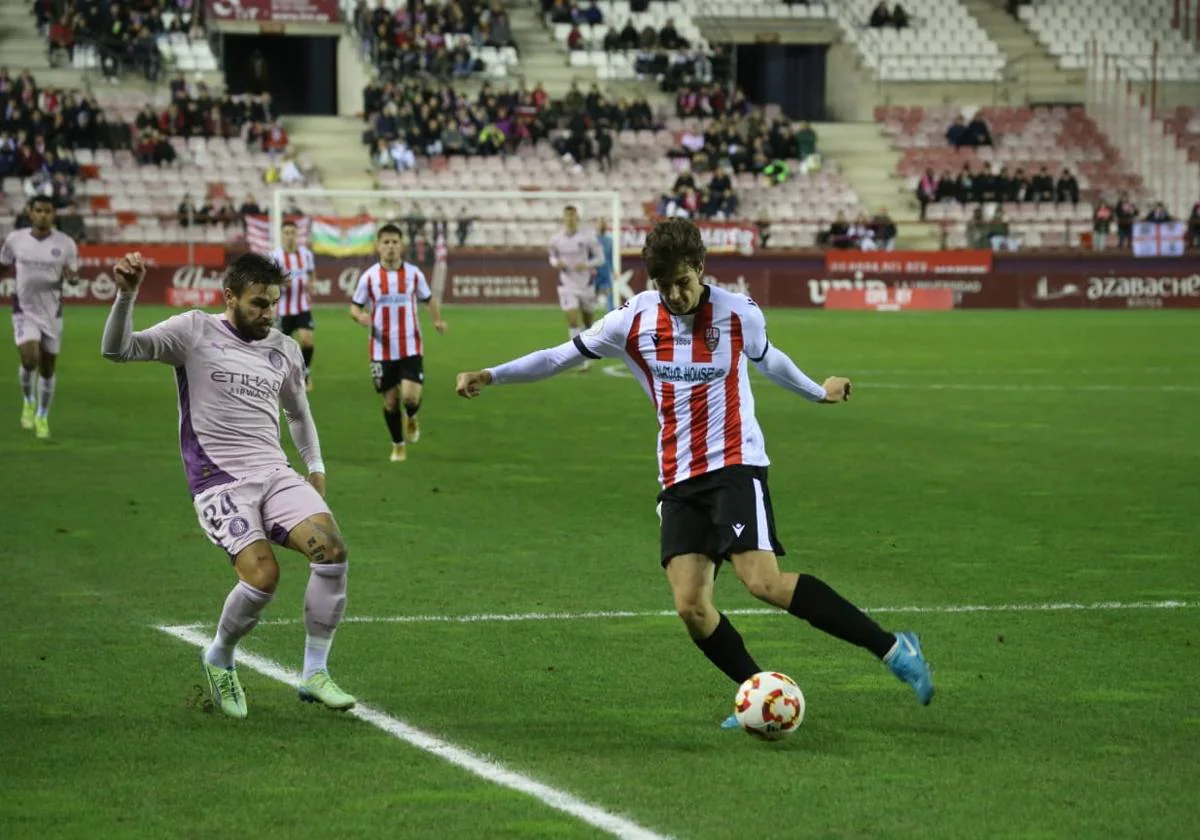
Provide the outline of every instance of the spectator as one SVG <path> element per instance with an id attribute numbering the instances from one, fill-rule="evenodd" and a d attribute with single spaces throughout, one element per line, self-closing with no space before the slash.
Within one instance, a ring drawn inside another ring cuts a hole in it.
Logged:
<path id="1" fill-rule="evenodd" d="M 622 44 L 621 35 L 616 29 L 609 27 L 603 39 L 603 48 L 605 52 L 613 52 L 620 51 L 624 48 Z"/>
<path id="2" fill-rule="evenodd" d="M 920 206 L 919 219 L 924 222 L 926 216 L 927 205 L 938 200 L 938 183 L 932 168 L 927 168 L 925 174 L 919 179 L 916 191 L 916 196 Z"/>
<path id="3" fill-rule="evenodd" d="M 246 216 L 254 216 L 261 215 L 262 211 L 260 207 L 253 196 L 248 194 L 238 209 L 239 216 L 244 220 Z"/>
<path id="4" fill-rule="evenodd" d="M 958 185 L 954 177 L 949 170 L 945 170 L 940 176 L 937 183 L 937 201 L 942 202 L 956 200 L 958 197 Z"/>
<path id="5" fill-rule="evenodd" d="M 598 127 L 595 135 L 597 150 L 597 161 L 601 170 L 611 173 L 613 168 L 611 156 L 613 141 L 607 122 L 601 122 Z"/>
<path id="6" fill-rule="evenodd" d="M 800 123 L 800 127 L 795 134 L 796 154 L 799 159 L 803 163 L 816 154 L 818 138 L 815 131 L 809 122 L 805 121 Z"/>
<path id="7" fill-rule="evenodd" d="M 591 0 L 589 7 L 582 14 L 583 19 L 588 25 L 595 26 L 601 25 L 604 20 L 603 14 L 597 4 L 596 0 Z"/>
<path id="8" fill-rule="evenodd" d="M 868 26 L 874 28 L 882 28 L 892 24 L 891 14 L 887 5 L 886 0 L 881 0 L 874 9 L 869 17 Z"/>
<path id="9" fill-rule="evenodd" d="M 1197 200 L 1193 206 L 1189 218 L 1189 235 L 1191 248 L 1200 248 L 1200 200 Z"/>
<path id="10" fill-rule="evenodd" d="M 1055 199 L 1056 203 L 1060 203 L 1068 201 L 1073 205 L 1078 205 L 1080 197 L 1080 190 L 1078 182 L 1075 177 L 1068 168 L 1064 168 L 1055 186 Z"/>
<path id="11" fill-rule="evenodd" d="M 414 169 L 416 165 L 415 156 L 413 151 L 404 140 L 398 138 L 392 142 L 389 148 L 389 153 L 393 166 L 397 172 L 402 172 Z"/>
<path id="12" fill-rule="evenodd" d="M 1006 201 L 1019 203 L 1027 200 L 1028 194 L 1030 187 L 1030 181 L 1026 176 L 1023 167 L 1017 167 L 1013 174 L 1008 186 L 1005 199 Z"/>
<path id="13" fill-rule="evenodd" d="M 656 31 L 650 26 L 645 26 L 641 32 L 638 41 L 638 48 L 644 51 L 653 51 L 658 44 L 657 40 L 658 38 Z"/>
<path id="14" fill-rule="evenodd" d="M 896 3 L 891 13 L 891 23 L 897 30 L 909 27 L 909 15 L 900 3 Z"/>
<path id="15" fill-rule="evenodd" d="M 272 162 L 280 155 L 286 153 L 289 143 L 289 136 L 276 116 L 269 124 L 263 135 L 262 145 L 263 151 L 268 154 Z"/>
<path id="16" fill-rule="evenodd" d="M 1110 233 L 1114 215 L 1113 209 L 1106 201 L 1102 199 L 1093 213 L 1093 246 L 1096 251 L 1101 251 L 1105 250 Z"/>
<path id="17" fill-rule="evenodd" d="M 1036 202 L 1053 201 L 1055 197 L 1055 191 L 1053 179 L 1046 166 L 1042 166 L 1036 174 L 1031 178 L 1027 195 L 1028 200 Z"/>
<path id="18" fill-rule="evenodd" d="M 567 39 L 566 45 L 569 51 L 581 51 L 586 49 L 586 43 L 583 35 L 578 26 L 572 26 Z"/>
<path id="19" fill-rule="evenodd" d="M 956 179 L 955 184 L 955 189 L 956 197 L 961 204 L 965 204 L 974 200 L 976 190 L 975 185 L 975 179 L 970 167 L 970 163 L 964 163 L 963 167 Z"/>
<path id="20" fill-rule="evenodd" d="M 23 189 L 27 200 L 33 199 L 34 197 L 41 196 L 53 198 L 54 194 L 54 188 L 51 179 L 44 170 L 40 170 L 25 179 Z"/>
<path id="21" fill-rule="evenodd" d="M 856 217 L 854 223 L 849 226 L 847 237 L 850 243 L 850 247 L 856 247 L 864 251 L 874 251 L 879 249 L 874 240 L 874 229 L 866 214 L 860 212 Z"/>
<path id="22" fill-rule="evenodd" d="M 873 240 L 878 250 L 890 251 L 894 250 L 897 233 L 897 228 L 886 207 L 883 207 L 871 221 L 871 225 L 873 232 Z"/>
<path id="23" fill-rule="evenodd" d="M 568 0 L 554 0 L 553 6 L 549 12 L 550 22 L 553 24 L 565 24 L 574 22 L 574 11 Z"/>
<path id="24" fill-rule="evenodd" d="M 1002 207 L 997 207 L 993 215 L 992 221 L 988 226 L 988 240 L 993 251 L 1003 250 L 1014 251 L 1018 250 L 1020 246 L 1020 238 L 1012 235 L 1009 223 L 1005 220 Z"/>
<path id="25" fill-rule="evenodd" d="M 632 50 L 638 48 L 639 37 L 637 29 L 635 28 L 631 19 L 626 22 L 620 33 L 620 40 L 623 50 Z"/>
<path id="26" fill-rule="evenodd" d="M 177 220 L 180 227 L 189 227 L 196 218 L 196 210 L 191 200 L 190 195 L 185 194 L 177 209 Z"/>
<path id="27" fill-rule="evenodd" d="M 843 211 L 839 210 L 829 228 L 823 235 L 824 242 L 831 248 L 840 249 L 850 249 L 853 245 L 849 236 L 850 228 Z"/>
<path id="28" fill-rule="evenodd" d="M 977 147 L 988 146 L 992 146 L 993 142 L 989 128 L 979 112 L 975 112 L 968 123 L 966 128 L 968 141 L 967 145 Z"/>
<path id="29" fill-rule="evenodd" d="M 1010 202 L 1015 200 L 1012 197 L 1012 191 L 1013 177 L 1010 173 L 1006 165 L 1002 165 L 999 171 L 994 178 L 994 188 L 996 196 L 996 200 L 1002 202 Z"/>
<path id="30" fill-rule="evenodd" d="M 1154 206 L 1147 214 L 1144 221 L 1157 224 L 1164 224 L 1173 221 L 1172 217 L 1166 208 L 1163 202 L 1159 201 Z"/>
<path id="31" fill-rule="evenodd" d="M 984 219 L 982 207 L 976 207 L 966 228 L 966 238 L 968 248 L 978 250 L 990 247 L 988 239 L 990 231 L 989 226 Z"/>
<path id="32" fill-rule="evenodd" d="M 954 120 L 952 124 L 947 130 L 945 136 L 948 144 L 956 148 L 960 148 L 970 145 L 966 122 L 962 115 L 958 115 Z"/>
<path id="33" fill-rule="evenodd" d="M 664 49 L 671 50 L 685 49 L 689 47 L 689 42 L 680 36 L 675 26 L 673 18 L 668 18 L 663 27 L 658 33 L 658 42 Z"/>
<path id="34" fill-rule="evenodd" d="M 1132 229 L 1139 212 L 1138 207 L 1129 198 L 1127 193 L 1122 192 L 1119 197 L 1114 213 L 1117 224 L 1118 242 L 1118 249 L 1132 248 Z"/>
<path id="35" fill-rule="evenodd" d="M 973 186 L 973 200 L 983 203 L 992 203 L 998 201 L 997 184 L 996 178 L 992 172 L 990 163 L 985 163 L 975 179 Z"/>

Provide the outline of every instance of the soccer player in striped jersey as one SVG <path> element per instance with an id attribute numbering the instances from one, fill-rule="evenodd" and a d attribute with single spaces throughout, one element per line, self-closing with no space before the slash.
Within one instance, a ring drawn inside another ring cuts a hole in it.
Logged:
<path id="1" fill-rule="evenodd" d="M 312 282 L 315 276 L 315 257 L 310 249 L 298 245 L 296 223 L 286 219 L 281 226 L 282 247 L 274 250 L 270 256 L 286 271 L 290 282 L 282 291 L 278 306 L 279 328 L 285 335 L 294 337 L 300 346 L 305 368 L 305 383 L 307 392 L 312 390 L 311 367 L 314 351 L 314 323 L 311 299 Z"/>
<path id="2" fill-rule="evenodd" d="M 593 273 L 605 262 L 594 232 L 581 230 L 579 226 L 579 215 L 576 206 L 567 206 L 564 211 L 564 228 L 552 237 L 549 247 L 549 263 L 560 272 L 559 298 L 560 306 L 566 316 L 569 334 L 572 339 L 580 333 L 581 327 L 585 329 L 592 325 L 597 307 L 597 298 Z M 580 370 L 586 371 L 591 363 L 585 359 Z"/>
<path id="3" fill-rule="evenodd" d="M 352 299 L 350 310 L 352 318 L 370 331 L 371 372 L 376 391 L 382 396 L 384 417 L 393 443 L 391 462 L 406 460 L 406 442 L 415 443 L 421 435 L 418 418 L 423 386 L 423 344 L 417 308 L 422 301 L 427 304 L 437 332 L 443 333 L 446 328 L 438 302 L 433 296 L 423 272 L 416 266 L 403 260 L 403 233 L 395 224 L 385 224 L 377 232 L 378 262 L 361 275 Z"/>
<path id="4" fill-rule="evenodd" d="M 747 297 L 703 284 L 705 251 L 699 229 L 687 219 L 672 219 L 659 223 L 647 238 L 642 258 L 658 290 L 641 293 L 570 341 L 485 370 L 459 374 L 456 386 L 461 397 L 476 397 L 486 386 L 541 381 L 588 359 L 622 358 L 655 406 L 659 423 L 658 456 L 662 490 L 658 499 L 662 564 L 673 592 L 676 609 L 698 649 L 736 684 L 763 670 L 748 652 L 738 631 L 712 603 L 716 567 L 727 561 L 752 595 L 805 621 L 820 630 L 870 651 L 914 690 L 920 703 L 929 704 L 933 694 L 932 676 L 915 634 L 887 632 L 816 576 L 781 571 L 776 558 L 785 554 L 777 536 L 767 478 L 768 461 L 763 435 L 756 418 L 746 363 L 753 364 L 767 379 L 813 403 L 834 404 L 848 400 L 852 389 L 848 379 L 833 376 L 820 385 L 804 374 L 786 354 L 768 342 L 764 313 Z M 738 726 L 732 714 L 722 726 Z"/>

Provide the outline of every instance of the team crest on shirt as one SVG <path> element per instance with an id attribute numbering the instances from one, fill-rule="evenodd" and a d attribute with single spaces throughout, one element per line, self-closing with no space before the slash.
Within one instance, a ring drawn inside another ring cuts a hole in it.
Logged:
<path id="1" fill-rule="evenodd" d="M 719 328 L 715 326 L 708 326 L 705 331 L 704 338 L 705 344 L 709 352 L 713 352 L 719 346 L 721 332 Z"/>
<path id="2" fill-rule="evenodd" d="M 272 367 L 277 370 L 281 370 L 284 365 L 284 359 L 278 352 L 272 349 L 268 354 L 268 360 Z"/>
<path id="3" fill-rule="evenodd" d="M 51 255 L 56 258 L 62 255 L 62 250 L 56 247 L 51 250 Z"/>

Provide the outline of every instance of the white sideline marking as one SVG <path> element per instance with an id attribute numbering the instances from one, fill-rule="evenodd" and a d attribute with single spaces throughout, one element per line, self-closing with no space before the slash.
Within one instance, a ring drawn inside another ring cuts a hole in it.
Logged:
<path id="1" fill-rule="evenodd" d="M 565 792 L 530 778 L 423 731 L 370 706 L 360 705 L 347 713 L 376 727 L 397 739 L 459 767 L 489 782 L 531 796 L 552 808 L 570 815 L 598 829 L 623 840 L 671 840 L 666 835 L 662 835 Z M 270 659 L 251 653 L 239 652 L 238 661 L 240 666 L 292 687 L 297 687 L 301 675 Z M 194 626 L 164 626 L 155 629 L 197 647 L 205 647 L 209 642 L 208 636 L 197 631 Z"/>
<path id="2" fill-rule="evenodd" d="M 347 616 L 342 623 L 387 624 L 454 623 L 495 623 L 602 620 L 675 617 L 674 610 L 651 610 L 645 611 L 529 612 L 519 613 L 443 614 L 423 614 L 384 616 Z M 959 614 L 1021 612 L 1058 612 L 1124 610 L 1170 610 L 1200 608 L 1200 603 L 1178 600 L 1120 602 L 1114 601 L 1086 603 L 1061 602 L 925 606 L 907 605 L 866 608 L 865 612 L 873 614 Z M 728 615 L 755 616 L 783 616 L 786 612 L 773 608 L 736 608 L 723 611 Z M 166 632 L 173 630 L 192 630 L 210 626 L 202 622 L 158 628 Z M 301 623 L 302 619 L 281 618 L 261 621 L 260 625 L 289 625 Z"/>

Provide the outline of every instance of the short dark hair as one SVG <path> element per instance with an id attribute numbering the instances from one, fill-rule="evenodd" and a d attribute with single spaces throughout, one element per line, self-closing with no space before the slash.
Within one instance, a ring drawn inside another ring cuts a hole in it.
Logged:
<path id="1" fill-rule="evenodd" d="M 32 209 L 35 205 L 43 203 L 49 205 L 53 211 L 55 207 L 53 200 L 47 196 L 38 194 L 29 199 L 28 204 L 29 209 Z"/>
<path id="2" fill-rule="evenodd" d="M 290 227 L 295 229 L 297 226 L 296 222 L 291 219 L 285 219 L 281 225 L 281 229 Z"/>
<path id="3" fill-rule="evenodd" d="M 659 222 L 647 236 L 641 253 L 649 277 L 656 280 L 663 278 L 683 264 L 699 268 L 704 264 L 706 249 L 699 228 L 689 219 L 673 218 Z"/>
<path id="4" fill-rule="evenodd" d="M 393 223 L 386 223 L 377 230 L 376 239 L 380 238 L 385 234 L 395 234 L 399 236 L 403 239 L 403 232 L 399 226 Z"/>
<path id="5" fill-rule="evenodd" d="M 285 286 L 288 282 L 288 276 L 278 264 L 266 256 L 254 253 L 246 253 L 236 259 L 228 268 L 223 279 L 223 287 L 240 297 L 248 287 L 256 284 Z"/>

